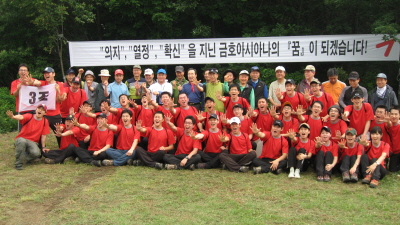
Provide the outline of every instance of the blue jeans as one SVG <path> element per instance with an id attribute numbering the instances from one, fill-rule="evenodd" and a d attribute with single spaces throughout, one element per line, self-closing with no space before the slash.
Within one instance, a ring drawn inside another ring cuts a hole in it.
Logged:
<path id="1" fill-rule="evenodd" d="M 110 148 L 106 150 L 106 154 L 111 158 L 114 160 L 114 166 L 120 166 L 125 165 L 128 160 L 131 159 L 135 158 L 136 152 L 136 150 L 134 150 L 131 156 L 126 155 L 126 153 L 130 150 L 120 150 L 112 148 Z"/>

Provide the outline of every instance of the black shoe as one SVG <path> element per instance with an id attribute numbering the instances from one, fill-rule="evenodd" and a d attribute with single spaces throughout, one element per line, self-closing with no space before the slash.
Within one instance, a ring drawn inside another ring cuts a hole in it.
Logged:
<path id="1" fill-rule="evenodd" d="M 206 169 L 206 163 L 198 163 L 197 165 L 197 169 Z"/>
<path id="2" fill-rule="evenodd" d="M 15 166 L 16 170 L 23 170 L 24 169 L 22 165 L 17 165 L 19 166 Z"/>
<path id="3" fill-rule="evenodd" d="M 133 159 L 128 159 L 127 164 L 127 165 L 132 166 L 133 166 Z"/>
<path id="4" fill-rule="evenodd" d="M 163 169 L 163 164 L 161 163 L 156 163 L 155 166 L 156 169 L 161 170 Z"/>
<path id="5" fill-rule="evenodd" d="M 101 167 L 101 161 L 99 160 L 92 160 L 91 163 L 91 165 L 98 166 L 96 167 Z"/>
<path id="6" fill-rule="evenodd" d="M 75 159 L 75 163 L 79 164 L 81 161 L 79 157 L 76 157 Z"/>
<path id="7" fill-rule="evenodd" d="M 195 170 L 195 164 L 191 164 L 189 168 L 192 172 L 193 171 Z"/>

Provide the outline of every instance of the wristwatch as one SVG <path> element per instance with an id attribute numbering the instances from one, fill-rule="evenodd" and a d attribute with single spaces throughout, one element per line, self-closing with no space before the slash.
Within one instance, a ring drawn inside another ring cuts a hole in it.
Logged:
<path id="1" fill-rule="evenodd" d="M 189 160 L 189 157 L 187 156 L 184 158 Z"/>

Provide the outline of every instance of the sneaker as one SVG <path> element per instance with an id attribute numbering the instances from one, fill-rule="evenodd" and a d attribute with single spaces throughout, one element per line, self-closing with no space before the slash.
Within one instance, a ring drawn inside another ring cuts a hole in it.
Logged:
<path id="1" fill-rule="evenodd" d="M 239 172 L 246 173 L 249 171 L 249 167 L 247 166 L 241 166 L 239 170 Z"/>
<path id="2" fill-rule="evenodd" d="M 294 178 L 300 178 L 300 169 L 296 169 L 294 173 Z"/>
<path id="3" fill-rule="evenodd" d="M 257 167 L 253 167 L 253 174 L 260 174 L 261 172 L 261 166 Z"/>
<path id="4" fill-rule="evenodd" d="M 175 164 L 165 164 L 165 168 L 168 170 L 176 170 L 177 169 L 177 165 Z"/>
<path id="5" fill-rule="evenodd" d="M 54 159 L 46 158 L 45 158 L 44 162 L 47 164 L 55 164 Z"/>
<path id="6" fill-rule="evenodd" d="M 102 161 L 102 165 L 105 166 L 113 166 L 114 164 L 114 160 L 110 160 L 106 159 Z"/>
<path id="7" fill-rule="evenodd" d="M 156 163 L 155 166 L 156 169 L 161 170 L 163 169 L 163 164 L 161 163 Z"/>
<path id="8" fill-rule="evenodd" d="M 206 163 L 198 163 L 197 165 L 197 169 L 206 169 Z"/>
<path id="9" fill-rule="evenodd" d="M 77 163 L 77 164 L 81 162 L 80 158 L 78 157 L 75 158 L 75 163 Z"/>
<path id="10" fill-rule="evenodd" d="M 64 159 L 63 163 L 65 163 L 70 161 L 74 161 L 75 158 L 73 157 L 68 157 Z"/>
<path id="11" fill-rule="evenodd" d="M 356 183 L 358 182 L 358 174 L 357 173 L 353 173 L 352 175 L 351 173 L 350 180 L 351 182 Z"/>
<path id="12" fill-rule="evenodd" d="M 139 159 L 135 160 L 133 160 L 132 165 L 135 166 L 143 166 L 143 164 L 141 160 Z"/>
<path id="13" fill-rule="evenodd" d="M 294 176 L 294 168 L 292 168 L 294 167 L 290 168 L 290 172 L 289 173 L 288 178 L 294 178 L 295 174 Z"/>
<path id="14" fill-rule="evenodd" d="M 128 159 L 127 164 L 127 165 L 132 166 L 133 166 L 133 159 Z"/>
<path id="15" fill-rule="evenodd" d="M 369 175 L 366 175 L 362 181 L 362 184 L 369 184 L 371 181 L 372 175 L 368 174 Z"/>
<path id="16" fill-rule="evenodd" d="M 101 167 L 101 161 L 99 160 L 92 160 L 90 164 L 98 167 Z"/>
<path id="17" fill-rule="evenodd" d="M 351 182 L 350 181 L 350 175 L 348 171 L 342 173 L 343 181 L 345 183 Z"/>
<path id="18" fill-rule="evenodd" d="M 23 170 L 24 169 L 22 165 L 19 165 L 15 166 L 16 170 Z"/>
<path id="19" fill-rule="evenodd" d="M 377 188 L 378 184 L 379 186 L 379 181 L 374 179 L 372 179 L 369 185 L 370 188 Z"/>
<path id="20" fill-rule="evenodd" d="M 195 170 L 195 164 L 191 164 L 189 168 L 192 172 L 193 171 Z"/>
<path id="21" fill-rule="evenodd" d="M 324 176 L 317 176 L 317 181 L 320 181 L 318 182 L 323 181 L 324 181 Z"/>
<path id="22" fill-rule="evenodd" d="M 323 179 L 324 182 L 328 182 L 331 181 L 331 176 L 327 174 L 326 174 Z"/>

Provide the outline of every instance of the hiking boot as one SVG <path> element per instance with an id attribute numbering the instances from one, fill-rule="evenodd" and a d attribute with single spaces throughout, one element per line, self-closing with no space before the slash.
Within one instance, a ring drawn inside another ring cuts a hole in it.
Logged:
<path id="1" fill-rule="evenodd" d="M 92 160 L 90 164 L 98 167 L 101 167 L 101 161 L 99 160 Z"/>
<path id="2" fill-rule="evenodd" d="M 249 171 L 249 167 L 247 166 L 241 166 L 239 170 L 239 172 L 246 173 Z"/>
<path id="3" fill-rule="evenodd" d="M 114 164 L 114 160 L 110 160 L 106 159 L 102 161 L 102 165 L 105 166 L 113 166 Z"/>
<path id="4" fill-rule="evenodd" d="M 177 165 L 175 164 L 165 164 L 165 169 L 170 170 L 176 170 L 177 169 Z"/>
<path id="5" fill-rule="evenodd" d="M 290 172 L 289 173 L 288 178 L 294 178 L 295 177 L 294 172 L 294 168 L 292 168 L 294 167 L 290 168 Z"/>
<path id="6" fill-rule="evenodd" d="M 142 166 L 143 164 L 141 160 L 139 159 L 135 160 L 134 159 L 132 163 L 133 165 L 134 166 Z"/>
<path id="7" fill-rule="evenodd" d="M 23 170 L 24 169 L 22 165 L 19 165 L 15 166 L 16 170 Z"/>
<path id="8" fill-rule="evenodd" d="M 253 167 L 253 174 L 255 175 L 256 174 L 260 174 L 261 172 L 261 166 L 257 167 Z"/>
<path id="9" fill-rule="evenodd" d="M 324 176 L 317 176 L 317 181 L 322 182 L 320 181 L 324 181 Z"/>
<path id="10" fill-rule="evenodd" d="M 195 170 L 195 164 L 191 164 L 189 167 L 190 170 L 193 171 Z"/>
<path id="11" fill-rule="evenodd" d="M 75 159 L 75 163 L 79 164 L 81 161 L 79 157 L 76 157 Z"/>
<path id="12" fill-rule="evenodd" d="M 197 165 L 197 169 L 206 169 L 206 163 L 198 163 Z"/>
<path id="13" fill-rule="evenodd" d="M 324 182 L 328 182 L 331 181 L 331 176 L 327 174 L 326 174 L 323 179 Z"/>
<path id="14" fill-rule="evenodd" d="M 283 169 L 280 168 L 274 171 L 276 172 L 273 172 L 277 175 L 283 172 Z"/>
<path id="15" fill-rule="evenodd" d="M 55 164 L 55 163 L 54 159 L 46 158 L 45 158 L 44 162 L 47 164 Z"/>
<path id="16" fill-rule="evenodd" d="M 133 159 L 128 159 L 127 161 L 127 165 L 132 166 L 133 166 Z"/>
<path id="17" fill-rule="evenodd" d="M 362 184 L 369 184 L 371 181 L 372 175 L 368 174 L 369 175 L 366 175 L 362 181 Z"/>
<path id="18" fill-rule="evenodd" d="M 294 178 L 300 178 L 300 169 L 295 169 L 294 176 Z"/>
<path id="19" fill-rule="evenodd" d="M 156 169 L 161 170 L 163 169 L 163 164 L 161 163 L 156 163 L 155 166 Z"/>
<path id="20" fill-rule="evenodd" d="M 379 181 L 375 179 L 372 179 L 369 185 L 370 188 L 377 188 L 378 184 L 379 186 Z"/>
<path id="21" fill-rule="evenodd" d="M 354 183 L 358 182 L 358 174 L 357 173 L 353 173 L 352 175 L 351 173 L 350 180 L 350 181 Z"/>
<path id="22" fill-rule="evenodd" d="M 342 173 L 343 181 L 345 183 L 350 182 L 350 175 L 348 171 Z"/>

